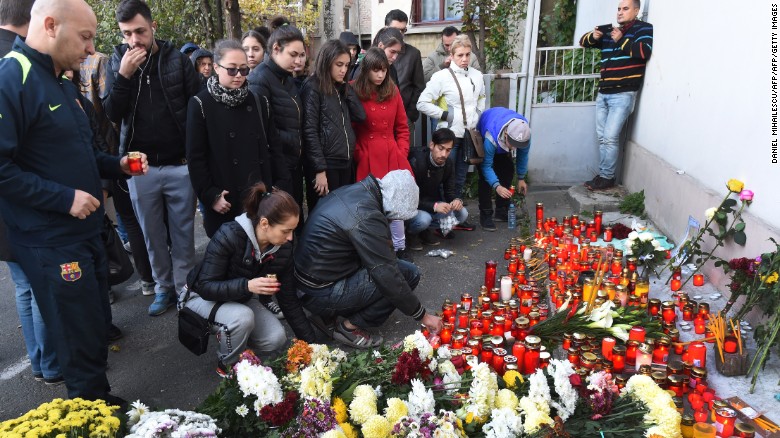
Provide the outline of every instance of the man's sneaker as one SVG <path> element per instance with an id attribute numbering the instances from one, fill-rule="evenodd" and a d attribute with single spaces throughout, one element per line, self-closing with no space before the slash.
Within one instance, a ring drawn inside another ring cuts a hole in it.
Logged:
<path id="1" fill-rule="evenodd" d="M 322 333 L 331 338 L 333 338 L 334 332 L 336 325 L 336 321 L 335 317 L 330 319 L 323 318 L 322 316 L 311 313 L 309 313 L 308 318 L 311 324 L 321 331 Z"/>
<path id="2" fill-rule="evenodd" d="M 492 216 L 492 212 L 487 214 L 483 213 L 480 213 L 480 224 L 483 230 L 492 232 L 496 231 L 496 226 L 493 220 Z"/>
<path id="3" fill-rule="evenodd" d="M 470 231 L 474 231 L 476 227 L 467 220 L 455 225 L 453 228 L 455 230 Z"/>
<path id="4" fill-rule="evenodd" d="M 123 247 L 125 251 L 129 254 L 132 254 L 132 250 L 131 245 L 129 241 L 127 241 L 123 243 Z"/>
<path id="5" fill-rule="evenodd" d="M 62 376 L 58 376 L 60 377 L 48 378 L 44 378 L 42 379 L 45 385 L 53 387 L 54 386 L 58 386 L 64 384 L 65 382 Z"/>
<path id="6" fill-rule="evenodd" d="M 420 233 L 419 238 L 422 244 L 429 246 L 436 246 L 441 244 L 439 240 L 430 229 L 426 229 Z M 437 228 L 436 232 L 441 232 Z"/>
<path id="7" fill-rule="evenodd" d="M 230 375 L 230 369 L 231 368 L 226 365 L 220 360 L 218 360 L 216 370 L 217 375 L 221 377 L 222 378 L 228 378 Z"/>
<path id="8" fill-rule="evenodd" d="M 375 348 L 381 345 L 383 341 L 382 337 L 378 335 L 373 335 L 359 328 L 352 330 L 347 329 L 342 322 L 336 326 L 333 335 L 335 340 L 351 347 L 361 349 Z"/>
<path id="9" fill-rule="evenodd" d="M 146 296 L 150 296 L 155 295 L 155 282 L 148 282 L 142 281 L 141 284 L 141 290 L 143 295 Z"/>
<path id="10" fill-rule="evenodd" d="M 399 260 L 403 260 L 408 262 L 413 264 L 413 260 L 412 255 L 410 251 L 406 249 L 402 249 L 404 250 L 400 250 L 396 251 L 396 255 Z"/>
<path id="11" fill-rule="evenodd" d="M 42 374 L 38 373 L 33 373 L 33 376 L 34 380 L 41 382 L 44 381 L 44 377 Z"/>
<path id="12" fill-rule="evenodd" d="M 107 339 L 109 342 L 113 342 L 122 338 L 123 337 L 123 333 L 122 332 L 116 325 L 112 324 L 107 333 Z"/>
<path id="13" fill-rule="evenodd" d="M 615 186 L 615 178 L 609 178 L 609 179 L 598 176 L 591 184 L 587 185 L 587 188 L 592 191 L 604 190 L 612 188 Z"/>
<path id="14" fill-rule="evenodd" d="M 177 300 L 175 292 L 162 292 L 160 293 L 156 293 L 154 302 L 150 306 L 147 313 L 151 316 L 156 316 L 161 315 L 166 312 L 168 308 L 176 304 Z"/>
<path id="15" fill-rule="evenodd" d="M 260 295 L 259 298 L 260 303 L 278 319 L 281 320 L 285 318 L 283 313 L 281 309 L 278 304 L 274 301 L 271 296 L 265 295 Z"/>
<path id="16" fill-rule="evenodd" d="M 422 237 L 421 235 L 425 232 L 422 232 L 418 234 L 406 234 L 406 248 L 410 250 L 417 251 L 421 251 L 423 248 L 421 241 Z"/>
<path id="17" fill-rule="evenodd" d="M 128 402 L 124 399 L 120 397 L 113 395 L 109 393 L 104 396 L 103 399 L 107 405 L 112 406 L 120 406 L 119 412 L 124 412 L 128 410 Z"/>
<path id="18" fill-rule="evenodd" d="M 493 218 L 495 222 L 507 222 L 508 220 L 508 210 L 506 209 L 496 209 L 495 213 L 494 218 Z"/>
<path id="19" fill-rule="evenodd" d="M 115 302 L 116 298 L 113 289 L 109 288 L 108 293 L 109 303 L 112 304 Z"/>
<path id="20" fill-rule="evenodd" d="M 593 184 L 599 179 L 601 178 L 599 174 L 595 175 L 593 179 L 590 180 L 583 183 L 583 185 L 587 187 Z"/>

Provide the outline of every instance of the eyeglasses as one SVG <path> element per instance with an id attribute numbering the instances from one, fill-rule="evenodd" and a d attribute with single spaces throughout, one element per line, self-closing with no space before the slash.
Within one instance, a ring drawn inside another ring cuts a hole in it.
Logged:
<path id="1" fill-rule="evenodd" d="M 240 74 L 245 77 L 249 75 L 250 69 L 248 66 L 238 68 L 232 67 L 225 67 L 219 64 L 215 64 L 218 66 L 226 70 L 227 74 L 230 76 L 236 76 L 239 72 Z"/>

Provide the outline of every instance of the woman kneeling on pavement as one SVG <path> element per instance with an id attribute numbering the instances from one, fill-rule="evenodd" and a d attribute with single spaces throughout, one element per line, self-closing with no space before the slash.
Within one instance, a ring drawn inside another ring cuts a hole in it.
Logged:
<path id="1" fill-rule="evenodd" d="M 224 375 L 239 358 L 240 353 L 248 347 L 261 356 L 281 349 L 287 342 L 285 330 L 280 321 L 258 301 L 257 296 L 275 295 L 296 337 L 309 342 L 315 341 L 315 336 L 296 295 L 293 276 L 292 237 L 299 220 L 299 208 L 292 196 L 281 190 L 267 191 L 264 183 L 258 183 L 251 188 L 244 201 L 245 213 L 220 227 L 209 243 L 202 262 L 188 275 L 189 292 L 182 295 L 186 306 L 207 319 L 215 305 L 221 303 L 214 317 L 212 332 L 217 335 L 218 374 Z"/>

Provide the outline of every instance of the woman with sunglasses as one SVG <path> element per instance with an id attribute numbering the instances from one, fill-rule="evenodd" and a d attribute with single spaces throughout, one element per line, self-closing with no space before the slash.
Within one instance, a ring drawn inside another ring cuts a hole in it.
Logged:
<path id="1" fill-rule="evenodd" d="M 257 109 L 259 101 L 249 90 L 247 80 L 249 69 L 246 52 L 238 41 L 226 40 L 217 43 L 214 53 L 214 66 L 216 75 L 207 79 L 206 88 L 189 100 L 187 123 L 187 160 L 192 184 L 199 199 L 205 207 L 203 214 L 203 224 L 207 235 L 210 239 L 221 225 L 233 220 L 242 213 L 242 201 L 247 190 L 255 183 L 262 182 L 271 187 L 271 160 L 262 111 Z"/>
<path id="2" fill-rule="evenodd" d="M 340 40 L 330 40 L 320 48 L 315 63 L 315 72 L 303 83 L 301 94 L 304 110 L 303 128 L 305 167 L 308 186 L 307 196 L 309 211 L 314 208 L 319 198 L 340 187 L 354 182 L 353 160 L 356 138 L 351 123 L 364 121 L 366 116 L 364 108 L 352 88 L 345 80 L 350 61 L 349 49 Z"/>

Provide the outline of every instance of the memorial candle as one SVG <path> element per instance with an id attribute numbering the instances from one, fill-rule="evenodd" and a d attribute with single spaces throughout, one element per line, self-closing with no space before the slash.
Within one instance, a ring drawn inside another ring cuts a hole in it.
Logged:
<path id="1" fill-rule="evenodd" d="M 644 327 L 638 326 L 633 326 L 629 332 L 629 340 L 633 340 L 638 342 L 642 344 L 645 340 L 646 331 Z"/>
<path id="2" fill-rule="evenodd" d="M 619 374 L 623 372 L 625 368 L 626 360 L 626 346 L 621 345 L 617 345 L 613 347 L 612 358 L 613 368 L 614 374 Z"/>
<path id="3" fill-rule="evenodd" d="M 497 262 L 493 260 L 485 261 L 485 279 L 484 283 L 487 289 L 490 290 L 494 288 L 496 279 L 497 266 Z"/>
<path id="4" fill-rule="evenodd" d="M 512 286 L 513 286 L 511 277 L 507 276 L 502 276 L 500 284 L 500 298 L 502 301 L 506 301 L 512 298 Z"/>
<path id="5" fill-rule="evenodd" d="M 727 408 L 722 408 L 715 411 L 716 417 L 716 422 L 715 426 L 719 436 L 724 437 L 730 437 L 733 435 L 736 422 L 736 413 L 733 409 Z"/>
<path id="6" fill-rule="evenodd" d="M 602 340 L 602 354 L 606 360 L 612 361 L 613 355 L 613 349 L 616 343 L 616 339 L 611 337 L 604 337 Z"/>
<path id="7" fill-rule="evenodd" d="M 690 361 L 694 367 L 706 368 L 706 351 L 707 349 L 705 344 L 699 341 L 691 343 L 688 347 L 688 353 Z"/>
<path id="8" fill-rule="evenodd" d="M 527 336 L 526 339 L 527 348 L 524 357 L 524 361 L 523 374 L 532 374 L 540 367 L 540 355 L 541 339 L 536 336 Z"/>
<path id="9" fill-rule="evenodd" d="M 693 275 L 693 285 L 698 287 L 699 286 L 703 286 L 704 284 L 704 275 L 699 273 Z"/>

